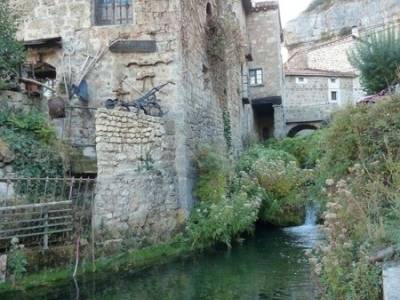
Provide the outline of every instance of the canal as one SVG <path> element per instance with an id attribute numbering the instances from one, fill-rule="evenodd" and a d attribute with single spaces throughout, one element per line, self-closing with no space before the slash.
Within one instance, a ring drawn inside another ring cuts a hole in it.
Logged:
<path id="1" fill-rule="evenodd" d="M 103 300 L 123 300 L 127 299 L 148 300 L 195 300 L 199 299 L 222 300 L 238 299 L 243 300 L 265 299 L 278 300 L 311 300 L 316 298 L 315 291 L 310 275 L 310 268 L 304 252 L 314 246 L 319 237 L 318 227 L 314 225 L 314 220 L 307 218 L 306 224 L 302 226 L 283 229 L 262 226 L 258 226 L 254 236 L 247 239 L 240 245 L 235 245 L 231 250 L 221 249 L 216 249 L 165 265 L 156 267 L 143 272 L 130 274 L 111 274 L 104 279 L 94 278 L 82 278 L 77 286 L 73 282 L 48 290 L 42 288 L 24 293 L 10 295 L 9 299 L 34 300 L 84 300 L 88 299 Z"/>

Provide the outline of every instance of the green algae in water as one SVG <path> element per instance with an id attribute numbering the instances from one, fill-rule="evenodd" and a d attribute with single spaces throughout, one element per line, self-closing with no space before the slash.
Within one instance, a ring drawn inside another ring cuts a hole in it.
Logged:
<path id="1" fill-rule="evenodd" d="M 79 289 L 73 282 L 50 289 L 40 288 L 31 290 L 27 293 L 12 293 L 0 295 L 1 300 L 59 300 L 70 299 L 123 300 L 127 299 L 140 300 L 188 300 L 207 299 L 218 300 L 241 299 L 246 300 L 260 299 L 283 300 L 289 299 L 304 300 L 310 300 L 315 299 L 314 288 L 312 284 L 308 262 L 303 250 L 310 248 L 318 234 L 316 226 L 301 226 L 284 230 L 267 228 L 259 228 L 255 236 L 247 240 L 243 245 L 239 245 L 228 251 L 224 249 L 209 251 L 199 255 L 162 266 L 154 267 L 149 270 L 137 273 L 109 274 L 100 277 L 95 275 L 82 278 L 78 281 Z"/>

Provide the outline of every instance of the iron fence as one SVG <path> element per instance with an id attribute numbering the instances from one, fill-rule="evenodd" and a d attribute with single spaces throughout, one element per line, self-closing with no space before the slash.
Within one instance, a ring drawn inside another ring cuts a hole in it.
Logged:
<path id="1" fill-rule="evenodd" d="M 0 250 L 7 250 L 13 238 L 18 238 L 20 243 L 29 246 L 39 246 L 48 249 L 50 245 L 71 243 L 74 236 L 90 229 L 92 220 L 94 195 L 96 180 L 87 178 L 5 178 L 0 180 Z"/>

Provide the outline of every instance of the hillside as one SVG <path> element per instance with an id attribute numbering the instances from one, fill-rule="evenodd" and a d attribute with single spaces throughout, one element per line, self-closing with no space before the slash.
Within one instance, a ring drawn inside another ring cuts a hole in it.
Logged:
<path id="1" fill-rule="evenodd" d="M 359 26 L 366 28 L 379 25 L 400 19 L 400 0 L 314 0 L 310 5 L 308 9 L 295 19 L 287 23 L 285 27 L 285 43 L 290 51 L 306 43 L 311 43 L 328 39 L 334 36 L 350 34 L 352 26 Z"/>

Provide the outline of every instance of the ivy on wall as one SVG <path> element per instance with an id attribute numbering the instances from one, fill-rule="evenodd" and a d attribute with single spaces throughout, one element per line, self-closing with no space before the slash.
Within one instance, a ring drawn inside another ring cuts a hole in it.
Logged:
<path id="1" fill-rule="evenodd" d="M 35 109 L 28 112 L 11 108 L 7 104 L 2 104 L 0 108 L 0 139 L 7 143 L 9 148 L 14 155 L 14 159 L 11 164 L 16 175 L 23 177 L 58 177 L 64 175 L 63 161 L 61 155 L 60 147 L 57 143 L 55 132 L 50 126 L 46 118 L 42 113 Z"/>

